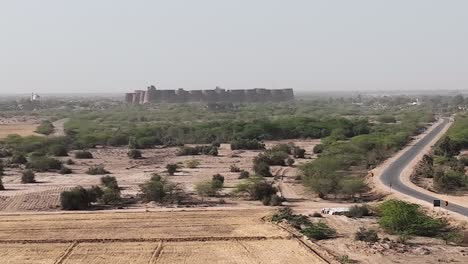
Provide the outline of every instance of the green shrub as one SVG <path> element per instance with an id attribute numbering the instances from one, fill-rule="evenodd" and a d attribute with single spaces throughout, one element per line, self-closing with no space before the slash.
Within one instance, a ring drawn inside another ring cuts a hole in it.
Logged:
<path id="1" fill-rule="evenodd" d="M 433 182 L 436 189 L 441 190 L 446 192 L 455 190 L 459 188 L 464 187 L 466 186 L 466 182 L 467 180 L 465 175 L 464 172 L 458 171 L 451 169 L 445 172 L 441 170 L 436 170 L 433 177 Z"/>
<path id="2" fill-rule="evenodd" d="M 358 231 L 355 234 L 355 240 L 361 241 L 374 243 L 378 241 L 379 240 L 377 232 L 375 230 L 367 229 L 363 227 L 360 227 Z"/>
<path id="3" fill-rule="evenodd" d="M 288 157 L 286 161 L 286 163 L 288 166 L 292 166 L 295 162 L 295 160 L 289 157 Z"/>
<path id="4" fill-rule="evenodd" d="M 55 145 L 54 145 L 49 148 L 49 154 L 54 156 L 61 157 L 68 156 L 68 152 L 67 147 L 63 145 L 57 145 L 59 144 Z"/>
<path id="5" fill-rule="evenodd" d="M 295 228 L 300 230 L 303 227 L 310 225 L 311 223 L 306 216 L 302 215 L 295 215 L 289 207 L 283 207 L 285 208 L 280 208 L 272 217 L 272 221 L 277 223 L 281 221 L 286 220 L 289 224 Z"/>
<path id="6" fill-rule="evenodd" d="M 288 153 L 281 151 L 275 151 L 267 150 L 266 152 L 254 158 L 254 163 L 259 163 L 264 162 L 268 164 L 269 165 L 285 166 L 286 165 L 285 161 L 288 157 Z"/>
<path id="7" fill-rule="evenodd" d="M 237 166 L 233 164 L 233 165 L 230 166 L 230 172 L 241 172 L 241 169 Z"/>
<path id="8" fill-rule="evenodd" d="M 241 149 L 250 150 L 257 150 L 264 149 L 265 147 L 265 145 L 257 140 L 255 139 L 249 140 L 251 139 L 240 139 L 232 141 L 231 142 L 231 150 L 237 150 Z"/>
<path id="9" fill-rule="evenodd" d="M 218 154 L 218 148 L 215 146 L 208 145 L 205 145 L 201 146 L 196 146 L 194 147 L 184 146 L 180 148 L 179 149 L 176 154 L 178 156 L 201 155 L 200 154 L 206 155 L 217 156 Z"/>
<path id="10" fill-rule="evenodd" d="M 240 173 L 239 177 L 237 178 L 241 179 L 244 179 L 249 178 L 250 174 L 248 171 L 242 170 Z"/>
<path id="11" fill-rule="evenodd" d="M 306 150 L 302 148 L 296 147 L 294 147 L 293 150 L 293 157 L 296 158 L 301 158 L 301 159 L 305 158 L 305 156 Z"/>
<path id="12" fill-rule="evenodd" d="M 314 146 L 313 151 L 314 154 L 319 154 L 323 152 L 325 148 L 325 145 L 321 144 L 318 144 Z"/>
<path id="13" fill-rule="evenodd" d="M 31 170 L 26 170 L 22 172 L 21 182 L 24 184 L 30 183 L 34 183 L 36 182 L 35 177 L 35 173 Z"/>
<path id="14" fill-rule="evenodd" d="M 270 151 L 275 152 L 283 152 L 288 154 L 292 154 L 293 152 L 293 148 L 297 148 L 292 144 L 291 143 L 289 144 L 280 144 L 273 146 L 270 150 Z"/>
<path id="15" fill-rule="evenodd" d="M 165 198 L 173 192 L 174 186 L 157 174 L 153 174 L 150 180 L 140 186 L 143 198 L 146 201 L 152 201 L 160 203 L 164 202 Z"/>
<path id="16" fill-rule="evenodd" d="M 27 161 L 26 157 L 22 154 L 16 153 L 17 154 L 13 154 L 10 160 L 10 163 L 15 164 L 26 164 L 27 162 Z"/>
<path id="17" fill-rule="evenodd" d="M 75 152 L 75 158 L 80 159 L 93 159 L 93 156 L 91 152 L 87 151 L 79 151 Z"/>
<path id="18" fill-rule="evenodd" d="M 12 156 L 12 153 L 8 150 L 4 149 L 0 149 L 0 158 L 4 158 Z"/>
<path id="19" fill-rule="evenodd" d="M 40 125 L 36 128 L 35 132 L 41 134 L 45 135 L 49 135 L 53 133 L 54 131 L 54 127 L 51 121 L 45 120 L 46 121 L 42 121 Z"/>
<path id="20" fill-rule="evenodd" d="M 466 155 L 462 156 L 459 158 L 459 160 L 464 166 L 468 166 L 468 156 Z"/>
<path id="21" fill-rule="evenodd" d="M 106 175 L 106 176 L 101 177 L 100 182 L 101 180 L 101 184 L 110 189 L 117 190 L 115 191 L 120 191 L 120 189 L 117 182 L 116 178 L 113 176 Z"/>
<path id="22" fill-rule="evenodd" d="M 427 215 L 422 212 L 419 205 L 409 203 L 397 200 L 389 200 L 382 203 L 378 208 L 381 217 L 379 220 L 379 224 L 382 228 L 391 233 L 402 234 L 428 236 L 435 236 L 446 224 L 439 219 L 435 219 Z"/>
<path id="23" fill-rule="evenodd" d="M 89 167 L 86 173 L 90 175 L 100 175 L 109 174 L 110 172 L 105 169 L 103 165 L 97 165 Z"/>
<path id="24" fill-rule="evenodd" d="M 131 149 L 127 154 L 127 156 L 131 159 L 140 159 L 142 158 L 142 154 L 140 150 L 135 149 Z"/>
<path id="25" fill-rule="evenodd" d="M 196 183 L 195 189 L 200 196 L 216 196 L 221 189 L 223 188 L 224 182 L 224 178 L 221 174 L 217 174 L 213 176 L 211 181 L 204 181 L 197 184 Z"/>
<path id="26" fill-rule="evenodd" d="M 63 165 L 62 165 L 59 171 L 60 174 L 71 174 L 72 172 L 73 171 L 69 168 Z"/>
<path id="27" fill-rule="evenodd" d="M 256 174 L 263 177 L 272 177 L 271 171 L 270 170 L 270 166 L 265 162 L 256 162 L 255 164 L 254 162 L 253 170 L 255 173 Z"/>
<path id="28" fill-rule="evenodd" d="M 105 204 L 107 205 L 110 204 L 116 204 L 121 202 L 121 199 L 120 192 L 118 189 L 106 187 L 107 188 L 104 188 L 102 196 L 100 200 Z"/>
<path id="29" fill-rule="evenodd" d="M 278 190 L 269 183 L 265 182 L 260 182 L 253 185 L 253 198 L 257 200 L 260 200 L 264 198 L 265 197 L 269 197 L 274 194 L 276 194 Z"/>
<path id="30" fill-rule="evenodd" d="M 167 164 L 166 167 L 166 169 L 169 175 L 171 175 L 171 176 L 175 174 L 175 171 L 176 173 L 179 167 L 177 164 Z"/>
<path id="31" fill-rule="evenodd" d="M 224 176 L 223 176 L 220 174 L 216 174 L 212 176 L 212 180 L 215 181 L 215 180 L 220 182 L 224 184 Z"/>
<path id="32" fill-rule="evenodd" d="M 382 123 L 396 123 L 396 118 L 394 116 L 386 115 L 382 115 L 378 117 L 377 120 L 378 121 Z"/>
<path id="33" fill-rule="evenodd" d="M 311 223 L 301 230 L 301 233 L 310 238 L 317 240 L 321 240 L 331 238 L 335 236 L 336 235 L 336 231 L 325 223 L 323 222 L 319 222 L 317 223 Z"/>
<path id="34" fill-rule="evenodd" d="M 353 205 L 347 213 L 346 211 L 346 216 L 356 218 L 360 218 L 366 216 L 370 216 L 371 214 L 371 213 L 368 206 L 366 205 Z"/>
<path id="35" fill-rule="evenodd" d="M 76 187 L 69 191 L 65 191 L 60 194 L 60 203 L 63 210 L 83 210 L 88 209 L 91 205 L 91 203 L 96 202 L 99 197 L 103 194 L 101 189 L 98 187 L 93 187 L 87 190 L 80 186 Z"/>
<path id="36" fill-rule="evenodd" d="M 31 159 L 27 164 L 27 168 L 29 168 L 39 172 L 55 171 L 60 170 L 62 166 L 62 162 L 59 160 L 52 158 L 43 156 L 41 157 L 36 157 Z"/>

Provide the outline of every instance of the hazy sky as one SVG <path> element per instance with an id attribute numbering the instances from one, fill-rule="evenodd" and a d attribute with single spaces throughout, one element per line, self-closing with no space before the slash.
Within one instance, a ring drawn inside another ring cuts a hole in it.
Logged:
<path id="1" fill-rule="evenodd" d="M 144 88 L 153 83 L 163 88 L 210 89 L 218 85 L 228 89 L 262 87 L 271 88 L 292 87 L 299 90 L 432 89 L 468 89 L 468 1 L 464 0 L 324 0 L 320 1 L 308 0 L 210 0 L 163 1 L 149 0 L 0 0 L 0 93 L 59 92 L 121 92 Z"/>

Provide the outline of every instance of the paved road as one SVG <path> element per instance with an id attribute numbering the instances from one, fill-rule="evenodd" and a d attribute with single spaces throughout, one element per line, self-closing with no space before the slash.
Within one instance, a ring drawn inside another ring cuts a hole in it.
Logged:
<path id="1" fill-rule="evenodd" d="M 440 133 L 449 121 L 449 118 L 444 118 L 442 122 L 414 145 L 407 151 L 392 163 L 384 170 L 380 176 L 381 181 L 387 186 L 393 188 L 391 189 L 420 200 L 428 202 L 432 204 L 433 200 L 440 199 L 418 191 L 403 184 L 400 178 L 402 172 L 409 163 Z M 453 212 L 455 212 L 468 217 L 468 208 L 453 203 L 449 201 L 449 207 L 444 207 Z"/>

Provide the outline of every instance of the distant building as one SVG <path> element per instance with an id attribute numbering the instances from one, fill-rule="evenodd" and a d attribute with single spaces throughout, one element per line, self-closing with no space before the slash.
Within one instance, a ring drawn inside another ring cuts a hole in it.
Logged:
<path id="1" fill-rule="evenodd" d="M 157 103 L 160 102 L 176 103 L 195 102 L 276 102 L 294 100 L 294 93 L 292 88 L 278 89 L 270 89 L 260 88 L 237 90 L 226 90 L 217 86 L 214 90 L 195 90 L 187 91 L 181 88 L 177 90 L 160 90 L 153 86 L 149 86 L 146 91 L 142 90 L 135 90 L 134 92 L 125 94 L 125 102 L 132 104 Z"/>
<path id="2" fill-rule="evenodd" d="M 41 97 L 37 94 L 36 93 L 32 93 L 31 96 L 30 101 L 33 102 L 39 102 Z"/>

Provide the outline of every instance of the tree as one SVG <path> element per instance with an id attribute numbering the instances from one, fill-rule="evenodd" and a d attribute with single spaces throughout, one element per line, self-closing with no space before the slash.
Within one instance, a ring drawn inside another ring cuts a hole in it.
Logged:
<path id="1" fill-rule="evenodd" d="M 103 194 L 102 190 L 98 187 L 93 186 L 91 189 L 85 189 L 80 186 L 76 187 L 69 191 L 65 191 L 60 194 L 60 203 L 63 210 L 83 210 L 88 209 L 91 205 L 91 203 L 96 202 Z"/>
<path id="2" fill-rule="evenodd" d="M 23 184 L 30 183 L 35 183 L 35 175 L 33 171 L 31 170 L 26 170 L 22 172 L 22 176 L 21 181 Z"/>
<path id="3" fill-rule="evenodd" d="M 437 156 L 438 155 L 439 155 L 447 157 L 452 157 L 459 154 L 460 148 L 460 147 L 456 142 L 452 141 L 450 137 L 447 136 L 443 138 L 438 145 L 435 152 Z"/>
<path id="4" fill-rule="evenodd" d="M 345 195 L 353 197 L 357 194 L 359 194 L 363 192 L 366 187 L 366 185 L 363 181 L 362 179 L 342 179 L 339 183 L 340 189 L 340 193 L 344 194 Z"/>
<path id="5" fill-rule="evenodd" d="M 263 162 L 256 162 L 258 163 L 254 163 L 253 170 L 257 175 L 265 177 L 270 177 L 272 176 L 269 165 L 267 163 Z"/>
<path id="6" fill-rule="evenodd" d="M 142 192 L 142 196 L 145 201 L 154 201 L 159 203 L 168 202 L 168 201 L 173 202 L 180 199 L 180 192 L 173 183 L 171 183 L 157 174 L 153 174 L 150 180 L 139 186 Z"/>
<path id="7" fill-rule="evenodd" d="M 292 166 L 295 162 L 295 160 L 289 157 L 288 157 L 286 161 L 286 163 L 288 166 Z"/>
<path id="8" fill-rule="evenodd" d="M 438 233 L 445 225 L 441 220 L 428 216 L 421 211 L 419 205 L 409 203 L 397 200 L 389 200 L 382 203 L 378 208 L 381 217 L 379 220 L 379 224 L 382 228 L 391 233 L 427 236 L 432 236 Z"/>
<path id="9" fill-rule="evenodd" d="M 179 168 L 177 164 L 167 164 L 166 167 L 166 169 L 169 175 L 171 175 L 171 176 L 175 174 L 176 171 L 177 173 L 178 168 Z"/>
<path id="10" fill-rule="evenodd" d="M 296 158 L 303 158 L 301 159 L 305 158 L 305 156 L 306 150 L 302 148 L 296 147 L 294 147 L 293 150 L 293 157 Z"/>

